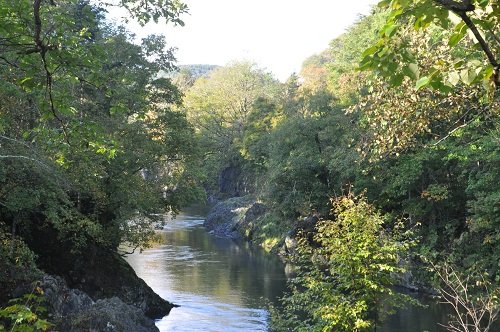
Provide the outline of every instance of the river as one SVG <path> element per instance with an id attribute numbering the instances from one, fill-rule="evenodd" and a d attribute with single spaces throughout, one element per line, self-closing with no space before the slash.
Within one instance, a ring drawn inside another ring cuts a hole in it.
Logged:
<path id="1" fill-rule="evenodd" d="M 167 224 L 160 234 L 162 243 L 142 252 L 128 256 L 127 260 L 137 273 L 160 296 L 181 306 L 173 309 L 169 315 L 155 323 L 161 331 L 212 331 L 216 332 L 267 331 L 269 314 L 266 308 L 268 303 L 278 304 L 277 300 L 285 291 L 287 278 L 284 264 L 274 255 L 268 254 L 243 242 L 239 243 L 229 239 L 215 237 L 207 233 L 203 226 L 203 216 L 182 214 Z M 385 323 L 376 331 L 405 332 L 441 331 L 436 322 L 445 320 L 445 313 L 432 302 L 428 308 L 409 308 L 389 317 Z"/>

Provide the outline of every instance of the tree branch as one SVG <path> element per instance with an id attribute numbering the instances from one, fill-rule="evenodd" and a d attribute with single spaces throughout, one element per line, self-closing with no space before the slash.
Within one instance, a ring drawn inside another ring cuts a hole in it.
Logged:
<path id="1" fill-rule="evenodd" d="M 493 77 L 496 88 L 499 89 L 500 87 L 500 65 L 496 60 L 495 56 L 484 39 L 471 19 L 465 12 L 455 12 L 460 16 L 464 22 L 473 33 L 475 37 L 479 43 L 483 51 L 486 55 L 490 63 L 494 68 L 494 72 Z"/>
<path id="2" fill-rule="evenodd" d="M 53 95 L 52 88 L 53 79 L 52 78 L 52 74 L 48 67 L 46 56 L 47 51 L 51 49 L 51 47 L 44 44 L 41 39 L 42 23 L 40 13 L 40 9 L 42 0 L 35 0 L 33 6 L 33 12 L 35 27 L 34 40 L 36 47 L 36 49 L 40 54 L 45 72 L 46 72 L 46 78 L 47 90 L 50 106 L 51 111 L 53 115 L 61 125 L 66 143 L 70 145 L 69 137 L 66 126 L 64 122 L 58 115 L 56 111 Z"/>
<path id="3" fill-rule="evenodd" d="M 47 169 L 51 169 L 49 166 L 42 162 L 36 159 L 24 156 L 18 155 L 0 155 L 0 159 L 23 159 L 33 161 L 47 168 Z"/>
<path id="4" fill-rule="evenodd" d="M 463 13 L 476 10 L 474 5 L 473 5 L 471 0 L 454 1 L 452 0 L 435 0 L 435 3 L 436 2 L 447 9 L 452 11 L 456 13 Z"/>
<path id="5" fill-rule="evenodd" d="M 490 64 L 494 67 L 493 79 L 494 83 L 497 89 L 500 89 L 500 65 L 497 61 L 494 55 L 489 46 L 485 40 L 480 33 L 476 26 L 467 13 L 475 10 L 475 6 L 473 5 L 471 0 L 454 1 L 452 0 L 434 0 L 435 2 L 458 15 L 472 32 L 479 43 L 483 51 L 486 55 Z"/>

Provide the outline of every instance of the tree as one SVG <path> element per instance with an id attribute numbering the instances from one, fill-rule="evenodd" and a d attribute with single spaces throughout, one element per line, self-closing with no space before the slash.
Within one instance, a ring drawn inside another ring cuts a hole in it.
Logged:
<path id="1" fill-rule="evenodd" d="M 13 236 L 20 233 L 27 239 L 40 228 L 54 230 L 60 242 L 71 243 L 72 250 L 80 250 L 94 244 L 113 250 L 123 241 L 129 241 L 134 245 L 145 245 L 152 232 L 152 217 L 160 211 L 177 210 L 196 194 L 195 170 L 187 166 L 197 153 L 192 129 L 182 114 L 174 111 L 172 106 L 179 103 L 180 93 L 168 79 L 156 77 L 159 71 L 169 71 L 172 67 L 173 56 L 170 50 L 165 50 L 164 40 L 157 36 L 146 37 L 141 45 L 132 45 L 130 35 L 123 28 L 106 25 L 102 15 L 103 8 L 91 6 L 88 1 L 22 1 L 1 2 L 0 9 L 3 18 L 0 24 L 1 40 L 0 75 L 2 79 L 0 96 L 7 101 L 0 106 L 0 183 L 0 221 L 3 227 L 10 226 Z M 142 2 L 123 1 L 136 16 L 148 10 L 142 6 L 160 6 L 163 2 L 153 1 Z M 162 14 L 169 13 L 167 19 L 176 21 L 181 10 L 174 11 L 170 4 L 157 8 Z"/>
<path id="2" fill-rule="evenodd" d="M 222 170 L 229 168 L 240 169 L 244 162 L 240 150 L 244 149 L 243 142 L 249 119 L 254 109 L 254 104 L 260 100 L 266 100 L 271 103 L 277 99 L 280 85 L 271 75 L 258 68 L 250 62 L 233 63 L 226 67 L 219 67 L 210 72 L 207 76 L 198 78 L 194 84 L 185 94 L 184 105 L 188 119 L 195 128 L 202 142 L 203 150 L 207 152 L 205 156 L 205 169 L 212 182 L 206 186 L 213 188 L 217 185 L 212 180 L 217 179 Z M 248 189 L 250 180 L 242 180 L 242 186 Z"/>
<path id="3" fill-rule="evenodd" d="M 225 67 L 221 67 L 214 70 L 206 77 L 200 77 L 186 93 L 184 104 L 189 119 L 195 126 L 198 131 L 202 133 L 219 148 L 226 149 L 236 139 L 240 139 L 249 114 L 255 101 L 260 98 L 272 100 L 276 97 L 278 90 L 278 84 L 271 76 L 249 62 L 241 62 Z"/>
<path id="4" fill-rule="evenodd" d="M 391 77 L 393 85 L 399 85 L 405 76 L 416 80 L 416 88 L 420 89 L 428 86 L 438 90 L 445 91 L 461 82 L 468 85 L 484 82 L 489 91 L 500 88 L 500 65 L 497 59 L 499 52 L 500 42 L 494 32 L 499 31 L 500 8 L 497 2 L 493 0 L 484 1 L 474 0 L 453 1 L 449 0 L 423 0 L 413 1 L 385 0 L 379 2 L 379 7 L 388 9 L 388 13 L 386 23 L 380 31 L 380 38 L 378 42 L 363 53 L 364 58 L 360 65 L 362 69 L 373 69 L 382 76 Z M 459 43 L 470 33 L 467 43 L 465 56 L 450 62 L 434 56 L 433 66 L 421 68 L 415 54 L 408 47 L 408 41 L 400 38 L 402 33 L 407 25 L 418 31 L 432 33 L 439 39 L 446 38 L 448 52 L 453 53 L 455 49 L 460 49 Z"/>
<path id="5" fill-rule="evenodd" d="M 372 159 L 383 158 L 391 154 L 399 154 L 406 150 L 425 145 L 439 144 L 459 130 L 476 121 L 485 121 L 486 127 L 496 117 L 499 102 L 495 88 L 494 62 L 489 61 L 474 34 L 467 35 L 468 27 L 459 17 L 473 17 L 473 30 L 481 29 L 489 50 L 496 51 L 500 45 L 493 32 L 498 26 L 498 6 L 493 2 L 482 1 L 474 6 L 467 2 L 470 8 L 462 12 L 449 4 L 459 2 L 448 1 L 446 6 L 440 1 L 382 1 L 379 5 L 385 9 L 386 21 L 379 34 L 380 38 L 374 45 L 364 51 L 360 69 L 370 69 L 373 76 L 366 88 L 371 92 L 364 96 L 357 105 L 350 108 L 361 112 L 362 118 L 361 123 L 367 134 L 359 146 L 361 152 Z M 469 11 L 473 6 L 476 11 Z"/>
<path id="6" fill-rule="evenodd" d="M 442 298 L 442 302 L 452 307 L 453 313 L 450 320 L 447 325 L 443 325 L 449 332 L 488 332 L 493 326 L 500 311 L 500 300 L 499 302 L 500 287 L 496 287 L 483 275 L 465 275 L 459 272 L 455 266 L 445 263 L 438 266 L 431 264 L 439 278 L 437 288 Z"/>
<path id="7" fill-rule="evenodd" d="M 303 234 L 300 238 L 296 262 L 299 269 L 298 276 L 291 281 L 291 294 L 283 299 L 285 311 L 273 322 L 278 329 L 298 331 L 370 331 L 387 312 L 383 312 L 381 303 L 390 312 L 394 306 L 401 306 L 408 298 L 395 292 L 391 287 L 398 282 L 396 275 L 404 271 L 404 266 L 399 262 L 406 254 L 413 242 L 405 240 L 398 228 L 394 227 L 391 233 L 387 231 L 387 219 L 361 196 L 357 197 L 350 195 L 332 200 L 334 220 L 324 220 L 319 222 L 313 235 Z"/>

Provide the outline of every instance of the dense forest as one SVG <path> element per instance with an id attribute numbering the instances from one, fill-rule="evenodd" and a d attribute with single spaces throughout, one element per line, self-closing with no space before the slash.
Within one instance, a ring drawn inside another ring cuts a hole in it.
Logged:
<path id="1" fill-rule="evenodd" d="M 397 306 L 417 304 L 394 287 L 402 285 L 441 296 L 454 313 L 445 329 L 452 331 L 491 331 L 500 309 L 500 163 L 499 130 L 500 94 L 500 7 L 496 0 L 451 1 L 425 0 L 411 1 L 383 0 L 370 15 L 361 18 L 323 52 L 305 60 L 301 71 L 282 83 L 252 62 L 236 62 L 222 67 L 203 65 L 176 68 L 174 55 L 161 36 L 150 36 L 135 44 L 131 33 L 104 20 L 104 9 L 86 0 L 9 0 L 0 2 L 0 309 L 0 329 L 49 330 L 59 322 L 36 310 L 44 292 L 37 286 L 25 286 L 31 306 L 15 306 L 24 299 L 21 285 L 32 285 L 44 272 L 62 276 L 70 286 L 92 291 L 77 275 L 81 262 L 92 262 L 103 253 L 115 256 L 121 243 L 133 249 L 148 246 L 162 213 L 175 213 L 190 203 L 206 201 L 253 211 L 254 217 L 238 219 L 232 227 L 249 241 L 281 255 L 296 265 L 297 273 L 280 308 L 272 308 L 271 328 L 277 331 L 369 331 Z M 120 4 L 142 25 L 151 20 L 183 24 L 179 15 L 188 10 L 179 2 L 121 0 Z"/>

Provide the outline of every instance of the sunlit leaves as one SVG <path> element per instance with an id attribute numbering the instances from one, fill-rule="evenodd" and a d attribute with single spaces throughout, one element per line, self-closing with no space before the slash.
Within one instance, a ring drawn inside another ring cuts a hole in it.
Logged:
<path id="1" fill-rule="evenodd" d="M 326 220 L 318 222 L 314 235 L 300 234 L 298 254 L 294 257 L 299 269 L 298 275 L 291 283 L 291 294 L 283 299 L 285 313 L 274 317 L 274 324 L 279 324 L 295 331 L 370 331 L 378 322 L 376 317 L 384 317 L 384 310 L 391 311 L 393 306 L 402 306 L 407 297 L 394 293 L 390 287 L 396 282 L 396 274 L 404 271 L 404 267 L 399 261 L 413 243 L 404 239 L 401 230 L 395 227 L 392 235 L 383 230 L 386 218 L 372 206 L 366 202 L 365 198 L 349 195 L 332 200 L 334 220 Z"/>
<path id="2" fill-rule="evenodd" d="M 385 77 L 391 77 L 390 82 L 395 86 L 402 84 L 401 74 L 416 81 L 417 90 L 424 87 L 446 92 L 461 81 L 468 85 L 475 84 L 485 81 L 492 81 L 499 80 L 493 75 L 482 75 L 478 78 L 478 73 L 485 71 L 488 66 L 496 65 L 498 71 L 498 60 L 491 60 L 499 54 L 498 42 L 494 31 L 498 30 L 499 12 L 498 5 L 491 1 L 472 1 L 477 10 L 471 12 L 469 7 L 464 12 L 460 12 L 447 5 L 439 5 L 438 1 L 425 0 L 413 1 L 402 1 L 394 0 L 379 2 L 379 7 L 387 10 L 386 24 L 379 32 L 380 39 L 372 46 L 366 49 L 359 67 L 363 70 L 371 69 L 378 75 Z M 455 79 L 443 81 L 450 66 L 440 66 L 440 68 L 420 68 L 423 73 L 429 80 L 421 78 L 412 71 L 406 69 L 409 63 L 416 63 L 413 59 L 403 56 L 408 48 L 408 44 L 401 42 L 408 30 L 397 29 L 399 23 L 406 25 L 412 22 L 414 31 L 422 31 L 430 35 L 435 34 L 446 40 L 447 50 L 433 43 L 428 45 L 427 49 L 416 50 L 422 55 L 435 58 L 435 52 L 457 53 L 454 49 L 459 47 L 461 51 L 466 57 L 461 69 L 465 72 L 460 76 L 460 81 Z M 475 25 L 484 40 L 481 44 L 476 36 L 472 33 L 470 25 Z M 473 20 L 467 23 L 468 18 L 458 17 L 461 15 L 469 15 Z M 491 91 L 492 87 L 488 84 L 483 84 L 487 91 Z M 469 59 L 482 59 L 479 65 Z M 427 53 L 433 49 L 434 53 Z"/>
<path id="3" fill-rule="evenodd" d="M 161 21 L 170 22 L 183 26 L 184 23 L 180 16 L 188 11 L 187 6 L 180 0 L 109 0 L 107 1 L 102 1 L 105 5 L 112 6 L 120 6 L 125 8 L 129 13 L 139 24 L 144 25 L 151 21 L 157 23 Z"/>

